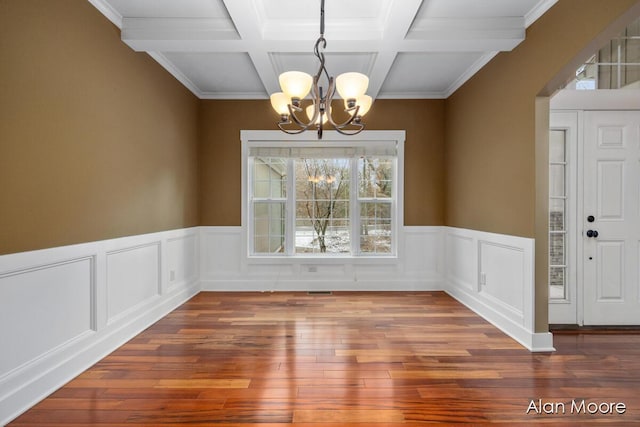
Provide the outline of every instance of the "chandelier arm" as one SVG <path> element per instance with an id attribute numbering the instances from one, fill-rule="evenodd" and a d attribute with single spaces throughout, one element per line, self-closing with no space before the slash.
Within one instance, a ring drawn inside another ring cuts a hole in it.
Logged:
<path id="1" fill-rule="evenodd" d="M 313 121 L 309 122 L 310 123 L 305 123 L 300 120 L 295 113 L 295 111 L 291 104 L 288 104 L 288 108 L 290 113 L 290 119 L 292 119 L 293 123 L 302 128 L 302 131 L 307 130 L 313 123 Z"/>
<path id="2" fill-rule="evenodd" d="M 351 109 L 344 110 L 348 112 L 353 109 L 353 113 L 351 113 L 349 118 L 343 123 L 336 123 L 333 119 L 331 114 L 328 115 L 328 120 L 332 126 L 337 129 L 341 129 L 352 124 L 364 127 L 365 126 L 358 123 L 353 123 L 354 119 L 356 118 L 359 111 L 360 106 L 356 105 L 356 107 Z M 335 93 L 335 81 L 332 77 L 329 80 L 329 86 L 327 94 L 327 104 L 331 105 L 332 100 Z"/>
<path id="3" fill-rule="evenodd" d="M 297 130 L 290 130 L 283 127 L 283 123 L 277 123 L 277 125 L 281 131 L 285 132 L 285 133 L 293 135 L 295 134 L 299 134 L 306 131 L 307 130 L 306 128 L 302 128 Z"/>
<path id="4" fill-rule="evenodd" d="M 350 116 L 347 120 L 342 123 L 336 123 L 334 122 L 332 117 L 330 115 L 329 118 L 331 123 L 334 127 L 339 128 L 337 127 L 343 128 L 350 125 L 356 125 L 359 123 L 354 123 L 354 121 L 358 116 L 357 114 L 359 110 L 360 106 L 356 106 L 353 113 Z M 348 108 L 346 111 L 349 112 Z"/>
<path id="5" fill-rule="evenodd" d="M 357 126 L 357 129 L 349 131 L 344 130 L 342 129 L 344 128 L 335 126 L 335 130 L 341 134 L 349 136 L 355 135 L 363 131 L 366 125 L 362 124 L 354 124 L 354 126 Z"/>

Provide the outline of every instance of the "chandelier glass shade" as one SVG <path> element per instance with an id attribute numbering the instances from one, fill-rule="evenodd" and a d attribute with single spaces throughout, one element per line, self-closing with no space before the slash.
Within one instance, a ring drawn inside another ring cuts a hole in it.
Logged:
<path id="1" fill-rule="evenodd" d="M 338 132 L 345 135 L 354 135 L 362 131 L 365 126 L 361 119 L 369 110 L 373 101 L 372 97 L 365 94 L 370 80 L 365 74 L 354 72 L 349 72 L 338 75 L 335 79 L 329 74 L 325 66 L 325 56 L 323 51 L 327 43 L 324 37 L 324 0 L 321 0 L 320 23 L 320 35 L 314 46 L 314 54 L 320 62 L 317 73 L 313 76 L 300 71 L 288 71 L 279 75 L 280 92 L 273 93 L 270 97 L 272 108 L 281 116 L 277 126 L 284 132 L 291 134 L 298 134 L 310 129 L 317 129 L 318 136 L 321 140 L 324 126 L 327 122 Z M 347 119 L 341 122 L 336 122 L 332 116 L 331 104 L 337 92 L 344 101 L 344 110 L 347 114 Z M 320 81 L 327 83 L 327 89 L 325 93 Z M 308 104 L 304 108 L 303 103 Z"/>

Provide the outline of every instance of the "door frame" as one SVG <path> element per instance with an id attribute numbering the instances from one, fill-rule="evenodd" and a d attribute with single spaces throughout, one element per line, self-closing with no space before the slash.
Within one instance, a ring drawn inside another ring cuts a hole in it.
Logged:
<path id="1" fill-rule="evenodd" d="M 640 97 L 637 90 L 561 90 L 550 99 L 550 129 L 564 129 L 568 126 L 575 125 L 575 147 L 568 155 L 567 162 L 569 182 L 569 189 L 575 188 L 575 192 L 568 191 L 567 203 L 568 207 L 567 220 L 570 224 L 566 231 L 572 230 L 574 238 L 567 238 L 565 245 L 569 267 L 567 271 L 569 297 L 567 302 L 549 302 L 549 324 L 576 324 L 580 326 L 584 325 L 584 295 L 582 286 L 584 277 L 583 234 L 586 224 L 584 216 L 584 151 L 583 147 L 584 135 L 584 111 L 631 110 L 640 110 Z M 570 273 L 572 264 L 574 272 Z M 554 122 L 554 116 L 559 118 Z M 573 152 L 574 156 L 568 156 Z"/>

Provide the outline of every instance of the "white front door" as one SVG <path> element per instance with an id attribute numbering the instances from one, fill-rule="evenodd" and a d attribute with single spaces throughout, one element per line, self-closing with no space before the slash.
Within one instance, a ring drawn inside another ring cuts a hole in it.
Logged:
<path id="1" fill-rule="evenodd" d="M 582 224 L 583 306 L 583 320 L 585 325 L 640 325 L 640 121 L 640 111 L 591 111 L 584 114 L 584 150 L 583 217 L 577 220 Z"/>

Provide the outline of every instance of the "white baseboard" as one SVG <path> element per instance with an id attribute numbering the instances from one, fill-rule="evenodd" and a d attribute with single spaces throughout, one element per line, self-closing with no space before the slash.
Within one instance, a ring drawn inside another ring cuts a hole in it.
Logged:
<path id="1" fill-rule="evenodd" d="M 537 333 L 525 328 L 512 320 L 504 316 L 497 311 L 490 305 L 468 293 L 452 287 L 445 291 L 459 302 L 460 302 L 479 315 L 532 352 L 551 352 L 555 351 L 553 344 L 553 337 L 551 333 Z"/>
<path id="2" fill-rule="evenodd" d="M 406 280 L 402 281 L 384 280 L 379 281 L 369 280 L 360 280 L 356 281 L 346 280 L 332 280 L 306 281 L 294 280 L 285 282 L 271 283 L 261 280 L 205 280 L 200 282 L 202 291 L 235 292 L 267 292 L 290 291 L 312 292 L 317 291 L 352 291 L 356 292 L 379 291 L 442 291 L 442 280 L 436 279 L 431 281 L 425 280 Z"/>

